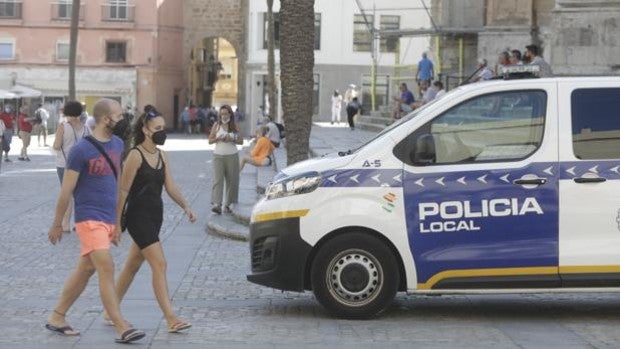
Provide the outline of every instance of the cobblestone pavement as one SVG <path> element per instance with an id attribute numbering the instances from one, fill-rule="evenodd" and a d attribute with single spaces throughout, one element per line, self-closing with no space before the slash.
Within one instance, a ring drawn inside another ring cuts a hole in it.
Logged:
<path id="1" fill-rule="evenodd" d="M 196 225 L 189 224 L 169 199 L 165 200 L 166 214 L 163 232 L 164 248 L 168 258 L 170 291 L 179 314 L 195 325 L 187 334 L 168 334 L 160 311 L 152 293 L 148 265 L 140 271 L 122 306 L 126 319 L 147 332 L 147 338 L 137 346 L 152 348 L 280 348 L 297 347 L 320 348 L 409 348 L 413 347 L 444 348 L 620 348 L 620 297 L 613 294 L 518 295 L 417 297 L 399 294 L 393 306 L 378 318 L 366 321 L 348 321 L 329 318 L 310 293 L 281 292 L 249 283 L 244 279 L 249 270 L 249 250 L 246 243 L 219 238 L 205 233 L 210 192 L 210 154 L 203 139 L 172 137 L 166 144 L 173 166 L 175 179 L 200 216 Z M 68 315 L 68 321 L 83 333 L 79 338 L 67 338 L 48 333 L 43 326 L 78 255 L 78 246 L 75 234 L 67 234 L 58 246 L 49 245 L 46 236 L 58 190 L 58 183 L 49 151 L 33 147 L 31 163 L 4 164 L 0 178 L 0 348 L 112 348 L 114 331 L 102 324 L 102 311 L 95 280 L 91 280 L 85 292 Z M 112 250 L 118 271 L 129 247 L 129 236 L 124 236 L 121 246 Z"/>

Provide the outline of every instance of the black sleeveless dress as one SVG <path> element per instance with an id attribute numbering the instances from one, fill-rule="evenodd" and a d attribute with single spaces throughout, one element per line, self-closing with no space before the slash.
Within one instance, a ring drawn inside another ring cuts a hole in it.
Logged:
<path id="1" fill-rule="evenodd" d="M 160 151 L 156 168 L 150 166 L 141 150 L 136 147 L 134 147 L 140 154 L 142 158 L 142 163 L 136 174 L 127 199 L 126 220 L 126 226 L 129 233 L 138 247 L 143 249 L 159 241 L 159 235 L 163 219 L 163 210 L 162 191 L 165 179 L 165 165 Z"/>

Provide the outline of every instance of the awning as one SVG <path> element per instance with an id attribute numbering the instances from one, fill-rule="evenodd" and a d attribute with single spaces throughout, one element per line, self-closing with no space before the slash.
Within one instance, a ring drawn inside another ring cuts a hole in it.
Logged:
<path id="1" fill-rule="evenodd" d="M 18 98 L 17 95 L 9 91 L 0 89 L 0 99 L 13 99 Z"/>
<path id="2" fill-rule="evenodd" d="M 36 98 L 41 97 L 42 94 L 41 91 L 35 89 L 20 85 L 15 85 L 10 88 L 10 92 L 14 93 L 17 96 L 13 98 Z"/>

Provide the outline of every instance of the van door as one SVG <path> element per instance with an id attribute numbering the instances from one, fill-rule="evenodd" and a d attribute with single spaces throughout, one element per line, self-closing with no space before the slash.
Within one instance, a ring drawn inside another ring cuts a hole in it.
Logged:
<path id="1" fill-rule="evenodd" d="M 404 162 L 403 180 L 409 242 L 416 266 L 418 289 L 522 288 L 559 287 L 558 264 L 558 155 L 557 151 L 556 84 L 544 82 L 531 89 L 509 90 L 479 95 L 459 103 L 420 127 L 396 146 L 393 153 Z"/>
<path id="2" fill-rule="evenodd" d="M 561 168 L 560 193 L 560 270 L 563 287 L 587 287 L 620 286 L 620 82 L 616 81 L 604 80 L 586 84 L 580 83 L 578 87 L 567 82 L 559 84 L 560 101 L 567 101 L 560 105 L 560 115 L 567 116 L 560 120 L 560 133 L 568 136 L 561 137 L 560 150 Z"/>

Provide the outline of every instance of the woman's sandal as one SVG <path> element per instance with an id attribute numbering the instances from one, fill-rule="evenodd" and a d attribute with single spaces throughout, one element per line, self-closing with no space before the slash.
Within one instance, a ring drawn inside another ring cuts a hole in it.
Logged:
<path id="1" fill-rule="evenodd" d="M 179 320 L 180 321 L 175 322 L 173 325 L 168 328 L 168 332 L 171 333 L 179 333 L 192 327 L 191 323 Z"/>
<path id="2" fill-rule="evenodd" d="M 80 332 L 73 329 L 71 326 L 67 325 L 60 327 L 55 326 L 48 323 L 45 326 L 46 329 L 64 336 L 76 336 L 80 335 Z"/>

